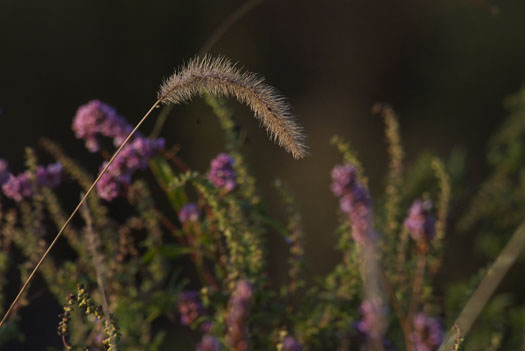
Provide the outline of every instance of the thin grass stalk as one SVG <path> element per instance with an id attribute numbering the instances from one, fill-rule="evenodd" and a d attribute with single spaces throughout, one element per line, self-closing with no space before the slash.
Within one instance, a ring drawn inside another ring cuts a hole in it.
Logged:
<path id="1" fill-rule="evenodd" d="M 105 265 L 103 256 L 100 252 L 100 241 L 97 235 L 94 231 L 92 218 L 88 208 L 85 203 L 81 208 L 81 213 L 86 223 L 85 240 L 86 240 L 87 248 L 90 253 L 91 258 L 101 299 L 102 310 L 108 323 L 112 323 L 111 314 L 106 294 L 105 280 L 106 272 L 104 272 Z M 111 336 L 110 341 L 111 350 L 117 351 L 117 347 L 115 338 Z"/>
<path id="2" fill-rule="evenodd" d="M 454 324 L 459 329 L 464 338 L 470 330 L 473 324 L 481 312 L 508 271 L 520 255 L 525 246 L 525 222 L 522 222 L 509 241 L 485 275 L 483 279 L 460 313 Z M 443 342 L 438 351 L 446 351 L 453 350 L 455 335 L 449 332 L 445 337 Z"/>

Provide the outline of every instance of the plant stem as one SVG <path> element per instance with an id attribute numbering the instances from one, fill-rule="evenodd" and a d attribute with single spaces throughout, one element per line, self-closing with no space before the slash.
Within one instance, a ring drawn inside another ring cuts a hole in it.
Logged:
<path id="1" fill-rule="evenodd" d="M 403 331 L 403 334 L 405 342 L 406 351 L 413 351 L 412 343 L 410 337 L 410 325 L 408 320 L 397 298 L 396 297 L 391 285 L 388 280 L 383 271 L 381 271 L 380 276 L 383 287 L 398 318 Z"/>
<path id="2" fill-rule="evenodd" d="M 413 291 L 410 305 L 407 319 L 411 326 L 413 324 L 413 319 L 418 307 L 423 283 L 425 270 L 426 260 L 425 254 L 420 252 L 418 255 L 416 270 L 415 277 L 414 275 Z"/>

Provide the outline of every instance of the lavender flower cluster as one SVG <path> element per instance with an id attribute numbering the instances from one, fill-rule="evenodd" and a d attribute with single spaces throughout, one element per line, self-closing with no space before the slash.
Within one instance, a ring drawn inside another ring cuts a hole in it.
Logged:
<path id="1" fill-rule="evenodd" d="M 335 196 L 340 197 L 340 207 L 341 211 L 349 215 L 352 227 L 352 236 L 355 241 L 359 243 L 364 243 L 369 236 L 372 206 L 368 191 L 359 179 L 357 173 L 357 167 L 351 164 L 335 166 L 331 173 L 332 179 L 331 190 Z"/>
<path id="2" fill-rule="evenodd" d="M 132 128 L 123 117 L 119 116 L 113 107 L 98 100 L 93 100 L 86 104 L 79 107 L 72 123 L 72 128 L 77 138 L 84 139 L 86 148 L 92 152 L 100 151 L 100 145 L 97 138 L 99 134 L 114 139 L 114 144 L 117 148 L 132 130 Z"/>
<path id="3" fill-rule="evenodd" d="M 443 339 L 443 331 L 441 325 L 437 319 L 428 316 L 422 313 L 420 313 L 415 316 L 413 324 L 414 326 L 412 336 L 412 341 L 414 345 L 414 351 L 437 351 Z"/>
<path id="4" fill-rule="evenodd" d="M 198 221 L 200 213 L 199 209 L 195 203 L 187 203 L 179 210 L 178 215 L 179 221 L 183 224 L 194 222 Z"/>
<path id="5" fill-rule="evenodd" d="M 124 188 L 130 184 L 132 175 L 138 170 L 144 170 L 148 165 L 149 159 L 164 148 L 165 142 L 161 138 L 153 140 L 148 139 L 137 132 L 132 141 L 125 146 L 97 184 L 97 192 L 101 198 L 110 201 L 122 194 Z M 77 137 L 85 140 L 85 145 L 89 151 L 94 152 L 101 148 L 97 137 L 100 135 L 112 138 L 115 146 L 119 146 L 126 138 L 133 128 L 123 117 L 119 116 L 112 107 L 98 100 L 94 100 L 79 108 L 74 118 L 72 127 Z M 101 170 L 108 164 L 104 163 L 101 167 Z"/>
<path id="6" fill-rule="evenodd" d="M 430 242 L 433 238 L 435 234 L 435 218 L 431 215 L 432 203 L 429 201 L 415 200 L 410 208 L 408 216 L 405 221 L 405 225 L 412 237 L 417 242 Z"/>
<path id="7" fill-rule="evenodd" d="M 379 301 L 373 300 L 366 300 L 360 305 L 359 311 L 362 315 L 362 319 L 354 325 L 356 329 L 362 337 L 367 338 L 365 339 L 372 338 L 377 339 L 381 337 L 382 327 L 380 324 L 382 320 L 386 315 L 386 311 L 381 305 Z"/>
<path id="8" fill-rule="evenodd" d="M 234 164 L 234 159 L 229 155 L 225 153 L 220 153 L 216 158 L 211 161 L 210 167 L 210 171 L 208 177 L 211 182 L 218 188 L 224 189 L 227 192 L 234 190 L 237 184 L 236 181 L 236 174 L 233 168 Z"/>
<path id="9" fill-rule="evenodd" d="M 182 325 L 190 326 L 201 317 L 204 316 L 205 312 L 204 308 L 199 298 L 199 294 L 195 291 L 183 291 L 179 296 L 177 305 L 181 318 L 180 320 Z M 200 329 L 205 333 L 200 341 L 196 346 L 196 351 L 220 351 L 220 343 L 218 339 L 209 333 L 212 327 L 211 322 L 207 321 L 200 324 Z"/>
<path id="10" fill-rule="evenodd" d="M 291 335 L 285 336 L 282 342 L 282 351 L 303 351 L 303 346 Z"/>
<path id="11" fill-rule="evenodd" d="M 204 309 L 201 302 L 200 302 L 198 293 L 195 291 L 183 291 L 179 296 L 177 305 L 181 318 L 180 320 L 182 325 L 189 326 L 193 324 L 196 320 L 204 314 Z"/>
<path id="12" fill-rule="evenodd" d="M 33 196 L 35 191 L 42 187 L 56 188 L 60 184 L 62 177 L 62 168 L 61 164 L 57 163 L 50 164 L 46 166 L 38 165 L 35 174 L 36 180 L 36 184 L 33 184 L 30 172 L 27 171 L 17 175 L 10 174 L 6 160 L 0 160 L 0 183 L 4 194 L 18 203 L 25 198 L 29 198 Z"/>
<path id="13" fill-rule="evenodd" d="M 236 285 L 235 289 L 230 299 L 226 321 L 228 330 L 226 340 L 231 350 L 238 351 L 248 351 L 248 335 L 247 320 L 250 310 L 253 294 L 253 287 L 251 283 L 245 280 L 239 280 Z"/>
<path id="14" fill-rule="evenodd" d="M 210 334 L 205 334 L 202 339 L 197 345 L 196 347 L 196 351 L 218 351 L 221 349 L 219 340 L 217 338 Z"/>

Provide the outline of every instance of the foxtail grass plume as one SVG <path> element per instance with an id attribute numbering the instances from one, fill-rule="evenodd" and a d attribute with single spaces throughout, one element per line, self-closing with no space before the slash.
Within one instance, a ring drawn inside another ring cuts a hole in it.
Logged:
<path id="1" fill-rule="evenodd" d="M 250 72 L 243 71 L 239 69 L 227 59 L 223 57 L 216 57 L 206 56 L 202 58 L 196 57 L 165 81 L 158 92 L 158 99 L 163 103 L 172 103 L 177 104 L 189 100 L 194 96 L 206 93 L 219 97 L 226 96 L 232 96 L 249 106 L 255 116 L 266 128 L 272 139 L 296 158 L 302 158 L 308 154 L 302 127 L 296 122 L 284 97 L 279 94 L 274 88 L 266 84 L 264 79 Z"/>

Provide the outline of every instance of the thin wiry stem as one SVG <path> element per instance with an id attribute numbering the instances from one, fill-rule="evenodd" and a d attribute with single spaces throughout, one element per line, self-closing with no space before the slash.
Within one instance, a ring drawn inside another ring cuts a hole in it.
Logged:
<path id="1" fill-rule="evenodd" d="M 46 250 L 25 282 L 7 311 L 0 322 L 0 328 L 2 327 L 24 292 L 34 277 L 36 273 L 49 254 L 52 249 L 66 228 L 94 189 L 97 183 L 106 172 L 115 159 L 124 147 L 151 113 L 162 101 L 157 100 L 137 124 L 113 155 L 106 165 L 96 178 L 71 214 Z"/>
<path id="2" fill-rule="evenodd" d="M 234 23 L 238 21 L 250 11 L 264 1 L 262 0 L 251 0 L 243 4 L 238 8 L 219 24 L 219 25 L 208 38 L 200 49 L 197 55 L 201 57 L 211 50 L 216 43 Z M 152 139 L 157 138 L 173 107 L 173 105 L 167 105 L 162 108 L 161 112 L 159 115 L 152 131 L 149 136 Z"/>
<path id="3" fill-rule="evenodd" d="M 193 97 L 205 93 L 218 97 L 231 96 L 250 107 L 256 117 L 266 128 L 272 139 L 289 152 L 296 158 L 302 158 L 308 154 L 303 130 L 292 115 L 290 106 L 286 103 L 284 98 L 272 87 L 266 84 L 263 79 L 252 73 L 240 70 L 226 58 L 221 57 L 215 58 L 207 56 L 203 58 L 195 57 L 184 67 L 175 73 L 161 85 L 158 95 L 159 100 L 164 103 L 179 103 L 187 101 Z"/>
<path id="4" fill-rule="evenodd" d="M 264 0 L 252 0 L 246 2 L 242 5 L 234 12 L 229 15 L 215 30 L 198 52 L 198 56 L 202 56 L 208 52 L 224 34 L 230 27 L 247 13 L 262 2 Z"/>
<path id="5" fill-rule="evenodd" d="M 81 208 L 81 213 L 86 223 L 85 238 L 86 246 L 90 253 L 92 264 L 96 274 L 96 278 L 101 300 L 102 309 L 107 322 L 112 324 L 111 314 L 107 297 L 105 283 L 106 275 L 103 255 L 100 252 L 100 239 L 94 231 L 92 218 L 86 203 Z M 111 336 L 110 341 L 111 350 L 117 351 L 117 347 L 115 338 Z"/>
<path id="6" fill-rule="evenodd" d="M 418 307 L 421 295 L 422 286 L 423 286 L 425 272 L 426 258 L 424 253 L 419 253 L 418 255 L 416 271 L 414 278 L 413 287 L 413 291 L 411 300 L 407 319 L 413 326 L 413 319 Z"/>
<path id="7" fill-rule="evenodd" d="M 398 318 L 403 331 L 403 334 L 405 342 L 406 351 L 412 351 L 413 348 L 412 343 L 410 336 L 410 324 L 401 306 L 389 281 L 385 275 L 383 270 L 380 273 L 380 277 L 382 285 Z"/>
<path id="8" fill-rule="evenodd" d="M 485 275 L 483 279 L 462 310 L 454 324 L 460 329 L 463 337 L 466 336 L 473 324 L 507 272 L 517 259 L 525 247 L 525 222 L 522 222 L 518 229 L 514 233 L 509 241 Z M 438 351 L 452 350 L 455 338 L 454 334 L 448 333 L 445 337 L 443 342 Z"/>

